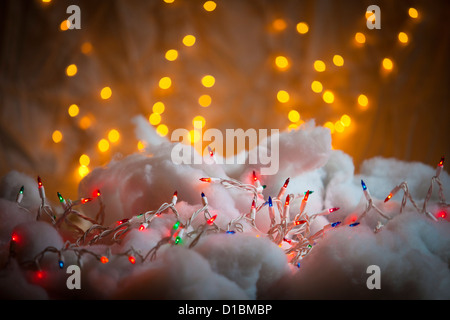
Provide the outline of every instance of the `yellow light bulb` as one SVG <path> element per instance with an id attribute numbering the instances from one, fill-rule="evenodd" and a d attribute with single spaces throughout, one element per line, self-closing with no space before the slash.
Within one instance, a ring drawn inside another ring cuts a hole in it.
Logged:
<path id="1" fill-rule="evenodd" d="M 214 1 L 207 1 L 203 4 L 203 8 L 207 11 L 210 12 L 215 10 L 217 5 Z"/>
<path id="2" fill-rule="evenodd" d="M 345 114 L 341 117 L 340 121 L 344 126 L 345 127 L 349 127 L 351 123 L 351 117 Z"/>
<path id="3" fill-rule="evenodd" d="M 172 82 L 171 78 L 166 76 L 166 77 L 161 78 L 159 82 L 159 87 L 162 89 L 167 89 L 171 87 L 172 83 Z"/>
<path id="4" fill-rule="evenodd" d="M 161 121 L 161 115 L 158 113 L 152 113 L 149 118 L 149 120 L 150 124 L 154 125 L 158 125 Z"/>
<path id="5" fill-rule="evenodd" d="M 155 103 L 152 108 L 153 113 L 155 113 L 162 114 L 165 110 L 165 106 L 163 102 L 158 101 L 158 102 Z"/>
<path id="6" fill-rule="evenodd" d="M 298 122 L 300 119 L 300 115 L 298 111 L 294 110 L 290 110 L 288 114 L 288 117 L 289 121 L 293 122 L 294 123 Z"/>
<path id="7" fill-rule="evenodd" d="M 316 60 L 314 63 L 314 69 L 318 72 L 322 72 L 326 70 L 326 66 L 324 62 L 320 60 Z"/>
<path id="8" fill-rule="evenodd" d="M 194 128 L 200 129 L 204 127 L 206 122 L 205 118 L 201 116 L 195 116 L 192 121 Z"/>
<path id="9" fill-rule="evenodd" d="M 311 85 L 311 88 L 313 92 L 318 93 L 322 92 L 323 88 L 323 86 L 321 82 L 317 81 L 313 81 Z"/>
<path id="10" fill-rule="evenodd" d="M 156 128 L 156 132 L 161 136 L 166 136 L 168 133 L 168 128 L 165 124 L 161 124 Z"/>
<path id="11" fill-rule="evenodd" d="M 67 66 L 66 71 L 66 75 L 70 77 L 71 77 L 77 74 L 77 66 L 74 64 L 69 64 L 71 65 Z"/>
<path id="12" fill-rule="evenodd" d="M 277 94 L 277 100 L 282 103 L 286 103 L 290 100 L 290 96 L 288 92 L 284 90 L 279 90 Z"/>
<path id="13" fill-rule="evenodd" d="M 335 131 L 341 133 L 345 130 L 345 127 L 341 121 L 336 121 L 334 125 Z"/>
<path id="14" fill-rule="evenodd" d="M 78 173 L 81 178 L 85 177 L 89 172 L 90 171 L 88 167 L 84 165 L 81 165 L 78 169 Z"/>
<path id="15" fill-rule="evenodd" d="M 80 165 L 84 166 L 88 166 L 90 163 L 90 157 L 88 155 L 84 154 L 82 154 L 79 159 L 79 161 Z"/>
<path id="16" fill-rule="evenodd" d="M 196 40 L 195 36 L 191 35 L 186 35 L 183 39 L 182 41 L 184 45 L 189 47 L 194 45 L 196 41 Z"/>
<path id="17" fill-rule="evenodd" d="M 414 19 L 418 18 L 419 14 L 417 9 L 413 8 L 409 8 L 408 13 L 410 17 Z"/>
<path id="18" fill-rule="evenodd" d="M 284 70 L 282 69 L 287 69 L 289 67 L 289 63 L 288 59 L 284 56 L 277 56 L 275 60 L 275 63 L 278 68 Z"/>
<path id="19" fill-rule="evenodd" d="M 178 57 L 178 51 L 174 49 L 172 49 L 168 50 L 165 54 L 165 58 L 169 61 L 175 61 Z"/>
<path id="20" fill-rule="evenodd" d="M 115 129 L 113 129 L 108 132 L 108 137 L 109 141 L 113 143 L 117 142 L 120 138 L 120 133 Z"/>
<path id="21" fill-rule="evenodd" d="M 383 58 L 382 64 L 383 68 L 388 71 L 392 70 L 393 68 L 393 63 L 391 59 L 387 58 L 385 58 L 384 60 Z"/>
<path id="22" fill-rule="evenodd" d="M 329 92 L 328 90 L 323 93 L 323 99 L 326 103 L 330 104 L 334 102 L 334 95 L 330 90 Z"/>
<path id="23" fill-rule="evenodd" d="M 334 55 L 333 59 L 333 63 L 337 66 L 343 66 L 344 64 L 344 60 L 342 56 L 338 55 Z"/>
<path id="24" fill-rule="evenodd" d="M 61 132 L 62 131 L 56 130 L 52 133 L 52 140 L 56 143 L 58 143 L 62 141 L 63 136 Z"/>
<path id="25" fill-rule="evenodd" d="M 198 142 L 201 137 L 201 132 L 200 134 L 199 130 L 193 130 L 195 129 L 191 130 L 190 129 L 188 136 L 189 142 L 192 144 Z"/>
<path id="26" fill-rule="evenodd" d="M 98 147 L 99 151 L 104 152 L 108 151 L 110 146 L 109 141 L 105 139 L 101 139 L 98 143 Z"/>
<path id="27" fill-rule="evenodd" d="M 335 131 L 334 124 L 331 122 L 329 121 L 325 123 L 324 126 L 325 128 L 329 128 L 331 132 L 332 135 Z"/>
<path id="28" fill-rule="evenodd" d="M 299 22 L 296 26 L 297 32 L 301 34 L 305 34 L 309 31 L 309 27 L 307 23 L 303 22 Z"/>
<path id="29" fill-rule="evenodd" d="M 211 87 L 215 84 L 215 78 L 211 75 L 205 75 L 201 80 L 202 85 L 208 88 Z"/>
<path id="30" fill-rule="evenodd" d="M 200 96 L 198 100 L 198 101 L 200 105 L 200 106 L 204 107 L 208 107 L 211 103 L 212 101 L 211 96 L 210 96 L 206 94 L 205 94 L 201 96 Z"/>
<path id="31" fill-rule="evenodd" d="M 367 96 L 363 94 L 360 94 L 358 97 L 358 104 L 362 107 L 364 108 L 367 107 L 369 102 Z"/>
<path id="32" fill-rule="evenodd" d="M 106 87 L 102 88 L 102 89 L 100 93 L 101 98 L 105 100 L 109 99 L 112 95 L 112 91 L 110 87 Z"/>
<path id="33" fill-rule="evenodd" d="M 68 114 L 72 117 L 76 117 L 79 113 L 79 107 L 75 104 L 73 104 L 69 106 L 68 110 Z"/>
<path id="34" fill-rule="evenodd" d="M 364 34 L 360 32 L 357 32 L 355 35 L 355 41 L 360 44 L 364 44 L 366 42 L 366 38 Z"/>
<path id="35" fill-rule="evenodd" d="M 405 44 L 408 43 L 409 39 L 408 35 L 404 32 L 400 32 L 398 35 L 398 39 L 401 43 Z"/>
<path id="36" fill-rule="evenodd" d="M 145 149 L 145 142 L 141 141 L 138 141 L 137 148 L 140 152 L 141 151 Z"/>

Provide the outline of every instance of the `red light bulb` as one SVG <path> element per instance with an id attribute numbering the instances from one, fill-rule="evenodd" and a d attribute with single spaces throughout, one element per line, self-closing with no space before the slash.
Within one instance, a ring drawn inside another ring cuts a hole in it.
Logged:
<path id="1" fill-rule="evenodd" d="M 287 195 L 285 203 L 285 206 L 288 206 L 290 202 L 290 197 L 291 196 Z"/>
<path id="2" fill-rule="evenodd" d="M 135 264 L 136 260 L 135 257 L 134 257 L 130 255 L 128 258 L 128 259 L 131 264 Z"/>
<path id="3" fill-rule="evenodd" d="M 209 182 L 207 183 L 211 182 L 211 178 L 201 178 L 198 180 L 205 182 Z"/>
<path id="4" fill-rule="evenodd" d="M 212 225 L 215 220 L 217 217 L 217 215 L 216 215 L 211 218 L 207 220 L 207 224 Z"/>
<path id="5" fill-rule="evenodd" d="M 109 261 L 109 260 L 106 256 L 102 256 L 100 259 L 100 262 L 104 264 L 108 263 Z"/>

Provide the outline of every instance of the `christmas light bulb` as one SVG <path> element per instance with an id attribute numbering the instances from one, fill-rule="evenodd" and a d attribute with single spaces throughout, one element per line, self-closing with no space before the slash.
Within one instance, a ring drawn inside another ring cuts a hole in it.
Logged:
<path id="1" fill-rule="evenodd" d="M 286 179 L 284 184 L 280 190 L 278 196 L 277 194 L 277 199 L 281 199 L 284 195 L 284 194 L 289 183 L 290 178 L 288 178 Z"/>
<path id="2" fill-rule="evenodd" d="M 39 280 L 43 279 L 45 276 L 45 275 L 44 271 L 40 270 L 39 269 L 36 273 L 36 278 Z"/>
<path id="3" fill-rule="evenodd" d="M 58 191 L 57 194 L 57 195 L 59 199 L 61 205 L 64 210 L 68 209 L 67 208 L 67 203 L 66 201 Z"/>
<path id="4" fill-rule="evenodd" d="M 401 188 L 399 185 L 397 186 L 393 189 L 390 191 L 389 195 L 385 198 L 384 202 L 386 202 L 390 200 L 400 189 Z"/>
<path id="5" fill-rule="evenodd" d="M 201 195 L 202 199 L 202 202 L 204 206 L 208 205 L 208 201 L 204 193 L 202 191 Z"/>
<path id="6" fill-rule="evenodd" d="M 438 177 L 439 177 L 439 176 L 443 169 L 445 159 L 443 156 L 437 166 L 436 171 L 436 172 L 435 176 Z"/>
<path id="7" fill-rule="evenodd" d="M 147 229 L 148 225 L 148 223 L 142 223 L 139 228 L 139 231 L 145 231 L 143 230 Z"/>
<path id="8" fill-rule="evenodd" d="M 178 229 L 180 225 L 180 221 L 178 221 L 174 224 L 173 229 L 176 230 Z"/>
<path id="9" fill-rule="evenodd" d="M 362 184 L 363 191 L 367 190 L 367 187 L 363 180 L 361 180 L 361 186 Z"/>
<path id="10" fill-rule="evenodd" d="M 100 262 L 104 264 L 108 263 L 109 261 L 109 259 L 105 256 L 101 256 L 100 258 Z"/>
<path id="11" fill-rule="evenodd" d="M 38 188 L 40 197 L 43 201 L 45 198 L 45 189 L 42 182 L 41 178 L 38 175 L 37 179 L 38 183 Z"/>
<path id="12" fill-rule="evenodd" d="M 335 227 L 341 223 L 340 221 L 336 222 L 335 222 L 331 224 L 331 227 Z"/>
<path id="13" fill-rule="evenodd" d="M 15 243 L 17 243 L 19 241 L 19 237 L 16 233 L 12 233 L 11 237 L 11 241 Z"/>
<path id="14" fill-rule="evenodd" d="M 213 217 L 207 220 L 207 224 L 212 225 L 217 217 L 217 215 L 214 215 Z"/>
<path id="15" fill-rule="evenodd" d="M 118 222 L 119 225 L 121 225 L 129 221 L 130 220 L 126 218 L 124 219 L 123 219 L 119 221 Z"/>
<path id="16" fill-rule="evenodd" d="M 58 264 L 60 269 L 62 269 L 64 266 L 64 261 L 63 260 L 59 260 Z"/>
<path id="17" fill-rule="evenodd" d="M 298 220 L 300 221 L 295 221 L 294 225 L 295 223 L 295 225 L 299 225 L 303 224 L 307 222 L 307 220 Z"/>
<path id="18" fill-rule="evenodd" d="M 335 207 L 337 208 L 332 208 L 328 209 L 328 212 L 331 213 L 336 211 L 340 209 L 339 207 Z"/>
<path id="19" fill-rule="evenodd" d="M 100 197 L 101 195 L 101 193 L 99 189 L 96 189 L 93 194 L 95 198 L 96 197 Z"/>
<path id="20" fill-rule="evenodd" d="M 349 224 L 349 227 L 353 227 L 358 225 L 361 223 L 357 222 L 353 222 L 355 223 Z"/>
<path id="21" fill-rule="evenodd" d="M 303 213 L 303 212 L 305 208 L 309 197 L 310 191 L 308 190 L 305 194 L 303 199 L 302 200 L 300 207 L 300 214 Z"/>
<path id="22" fill-rule="evenodd" d="M 128 259 L 131 264 L 135 264 L 136 260 L 134 256 L 130 255 L 128 258 Z"/>
<path id="23" fill-rule="evenodd" d="M 201 181 L 210 183 L 211 182 L 211 178 L 200 178 L 199 180 Z"/>
<path id="24" fill-rule="evenodd" d="M 258 179 L 254 170 L 253 170 L 252 174 L 254 182 L 255 180 L 255 183 Z"/>
<path id="25" fill-rule="evenodd" d="M 290 201 L 290 197 L 289 194 L 286 198 L 285 202 L 285 206 L 289 206 Z"/>
<path id="26" fill-rule="evenodd" d="M 94 199 L 90 198 L 81 198 L 81 200 L 80 200 L 82 204 L 84 204 Z"/>
<path id="27" fill-rule="evenodd" d="M 173 195 L 172 201 L 172 205 L 175 206 L 177 202 L 178 197 L 177 196 L 177 191 L 175 191 Z"/>
<path id="28" fill-rule="evenodd" d="M 21 186 L 21 187 L 17 195 L 16 199 L 16 203 L 19 203 L 17 204 L 21 203 L 22 200 L 24 195 L 24 186 Z"/>
<path id="29" fill-rule="evenodd" d="M 269 206 L 270 207 L 274 206 L 273 205 L 271 197 L 269 196 L 268 202 Z"/>
<path id="30" fill-rule="evenodd" d="M 268 204 L 269 202 L 269 215 L 272 223 L 275 223 L 275 214 L 272 201 L 272 199 L 269 195 Z"/>
<path id="31" fill-rule="evenodd" d="M 181 239 L 178 235 L 175 239 L 175 244 L 177 244 L 181 243 Z"/>

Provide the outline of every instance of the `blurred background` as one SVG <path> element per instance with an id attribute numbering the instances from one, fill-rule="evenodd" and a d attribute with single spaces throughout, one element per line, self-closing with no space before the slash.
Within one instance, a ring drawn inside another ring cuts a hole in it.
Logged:
<path id="1" fill-rule="evenodd" d="M 0 176 L 15 169 L 33 177 L 40 175 L 50 192 L 60 191 L 75 199 L 79 181 L 93 169 L 145 148 L 145 143 L 136 137 L 133 117 L 144 116 L 160 135 L 170 139 L 171 132 L 179 127 L 192 130 L 194 118 L 203 122 L 203 129 L 262 129 L 299 130 L 304 122 L 314 119 L 317 125 L 331 128 L 333 148 L 342 150 L 352 156 L 357 170 L 362 161 L 375 156 L 391 157 L 407 161 L 419 161 L 435 167 L 442 156 L 450 154 L 448 127 L 450 118 L 449 103 L 450 40 L 448 18 L 450 2 L 444 1 L 268 0 L 99 0 L 95 1 L 33 0 L 5 0 L 0 2 Z M 367 29 L 368 5 L 379 5 L 381 29 Z M 81 29 L 69 29 L 67 6 L 79 5 Z M 194 140 L 199 138 L 192 133 L 188 138 Z"/>

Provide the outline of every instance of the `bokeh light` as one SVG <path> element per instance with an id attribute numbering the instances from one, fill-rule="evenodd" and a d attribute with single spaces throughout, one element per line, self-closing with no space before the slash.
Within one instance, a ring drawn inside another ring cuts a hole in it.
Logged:
<path id="1" fill-rule="evenodd" d="M 277 100 L 282 103 L 286 103 L 289 102 L 290 98 L 290 96 L 288 92 L 284 90 L 279 90 L 277 94 Z"/>
<path id="2" fill-rule="evenodd" d="M 56 131 L 53 131 L 52 136 L 52 140 L 56 143 L 58 143 L 62 141 L 63 137 L 62 132 L 58 130 L 54 130 Z"/>
<path id="3" fill-rule="evenodd" d="M 302 34 L 306 34 L 309 30 L 309 25 L 305 22 L 300 22 L 296 25 L 296 29 L 298 33 Z"/>
<path id="4" fill-rule="evenodd" d="M 206 94 L 199 96 L 198 103 L 203 107 L 207 107 L 211 105 L 212 99 L 210 95 Z"/>
<path id="5" fill-rule="evenodd" d="M 76 117 L 79 113 L 79 109 L 78 105 L 74 104 L 73 104 L 71 105 L 70 105 L 68 109 L 68 113 L 70 116 L 71 117 Z"/>
<path id="6" fill-rule="evenodd" d="M 107 86 L 107 87 L 102 88 L 100 94 L 101 98 L 105 100 L 109 99 L 112 95 L 112 91 L 110 87 Z"/>

